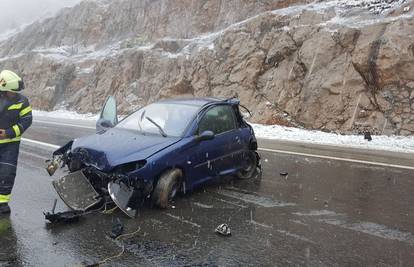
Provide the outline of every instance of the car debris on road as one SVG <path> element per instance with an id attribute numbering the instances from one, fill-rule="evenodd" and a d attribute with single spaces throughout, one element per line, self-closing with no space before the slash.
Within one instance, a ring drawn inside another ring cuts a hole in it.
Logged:
<path id="1" fill-rule="evenodd" d="M 112 227 L 112 229 L 110 235 L 111 238 L 114 239 L 118 238 L 123 232 L 124 228 L 124 226 L 120 220 L 121 219 L 117 218 L 116 222 Z"/>
<path id="2" fill-rule="evenodd" d="M 225 236 L 229 236 L 231 235 L 231 231 L 229 226 L 227 225 L 229 224 L 220 224 L 215 230 L 215 232 L 221 235 Z"/>
<path id="3" fill-rule="evenodd" d="M 70 223 L 77 222 L 82 215 L 84 213 L 80 211 L 70 211 L 55 213 L 56 203 L 57 205 L 57 199 L 55 199 L 54 202 L 51 212 L 44 213 L 46 221 L 47 219 L 51 224 L 60 223 Z"/>

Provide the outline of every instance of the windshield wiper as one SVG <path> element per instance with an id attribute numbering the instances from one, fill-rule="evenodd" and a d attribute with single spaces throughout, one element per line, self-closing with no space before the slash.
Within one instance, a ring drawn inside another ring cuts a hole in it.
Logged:
<path id="1" fill-rule="evenodd" d="M 145 135 L 146 134 L 142 131 L 142 127 L 140 121 L 142 122 L 144 116 L 146 111 L 144 110 L 141 115 L 140 118 L 140 120 L 138 120 L 138 125 L 140 129 L 140 132 Z"/>
<path id="2" fill-rule="evenodd" d="M 163 137 L 167 137 L 167 135 L 159 124 L 158 125 L 155 121 L 148 117 L 144 117 L 158 128 L 160 133 Z"/>

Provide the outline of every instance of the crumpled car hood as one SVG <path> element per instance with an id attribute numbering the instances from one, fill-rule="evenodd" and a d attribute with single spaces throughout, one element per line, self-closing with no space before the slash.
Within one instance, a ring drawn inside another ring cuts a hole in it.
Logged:
<path id="1" fill-rule="evenodd" d="M 85 155 L 83 158 L 86 164 L 95 166 L 102 171 L 109 171 L 118 165 L 145 159 L 171 145 L 179 141 L 181 138 L 173 137 L 164 137 L 150 134 L 144 135 L 133 131 L 122 129 L 118 129 L 114 128 L 109 130 L 102 134 L 97 134 L 80 138 L 75 140 L 72 146 L 72 152 L 76 153 L 82 150 Z"/>

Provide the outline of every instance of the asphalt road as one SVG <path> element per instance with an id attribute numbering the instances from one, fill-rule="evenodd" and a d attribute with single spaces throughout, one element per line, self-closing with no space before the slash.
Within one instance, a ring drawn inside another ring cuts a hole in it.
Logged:
<path id="1" fill-rule="evenodd" d="M 103 266 L 371 266 L 413 266 L 414 260 L 414 155 L 356 150 L 261 140 L 263 171 L 262 177 L 254 180 L 240 181 L 229 179 L 210 185 L 187 196 L 180 196 L 171 208 L 163 210 L 144 207 L 136 219 L 127 219 L 119 210 L 111 214 L 92 213 L 73 225 L 52 226 L 46 223 L 42 212 L 50 210 L 56 195 L 51 185 L 51 179 L 44 169 L 46 161 L 53 150 L 53 146 L 26 141 L 22 143 L 17 179 L 11 204 L 13 214 L 8 218 L 0 218 L 0 266 L 75 266 L 97 263 L 108 257 L 122 253 L 120 257 L 107 261 Z M 45 122 L 35 122 L 24 138 L 55 145 L 61 145 L 73 138 L 95 132 L 92 125 L 69 120 L 49 120 Z M 134 233 L 115 242 L 107 236 L 118 217 L 125 226 L 125 233 Z M 232 231 L 232 237 L 221 237 L 214 233 L 215 226 L 228 222 Z M 67 209 L 59 200 L 57 210 L 62 211 Z M 288 176 L 281 176 L 279 172 L 287 172 Z"/>

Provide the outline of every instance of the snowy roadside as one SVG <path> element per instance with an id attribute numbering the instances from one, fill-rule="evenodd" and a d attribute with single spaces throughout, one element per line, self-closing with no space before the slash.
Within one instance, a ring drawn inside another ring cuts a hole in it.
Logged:
<path id="1" fill-rule="evenodd" d="M 33 114 L 36 120 L 36 117 L 41 117 L 59 119 L 83 120 L 86 121 L 95 121 L 98 119 L 98 115 L 93 113 L 81 114 L 78 113 L 73 111 L 61 110 L 56 110 L 51 112 L 35 110 L 34 109 Z"/>
<path id="2" fill-rule="evenodd" d="M 253 127 L 258 138 L 287 141 L 325 145 L 329 145 L 343 147 L 352 147 L 362 149 L 369 149 L 390 151 L 408 153 L 414 153 L 414 136 L 373 136 L 373 140 L 369 142 L 360 135 L 340 135 L 332 133 L 327 133 L 319 131 L 314 131 L 276 125 L 271 125 L 251 124 Z M 98 116 L 97 114 L 79 114 L 73 111 L 57 110 L 52 112 L 38 111 L 34 111 L 34 117 L 38 117 L 60 119 L 66 119 L 88 121 L 92 122 L 97 120 Z"/>
<path id="3" fill-rule="evenodd" d="M 414 153 L 414 136 L 387 136 L 383 135 L 379 136 L 372 136 L 372 141 L 364 140 L 364 136 L 360 135 L 341 135 L 333 133 L 329 133 L 318 131 L 306 130 L 290 127 L 275 125 L 270 125 L 252 124 L 256 135 L 259 138 L 279 140 L 317 144 L 343 147 L 365 149 L 369 149 L 390 151 L 408 153 Z"/>

